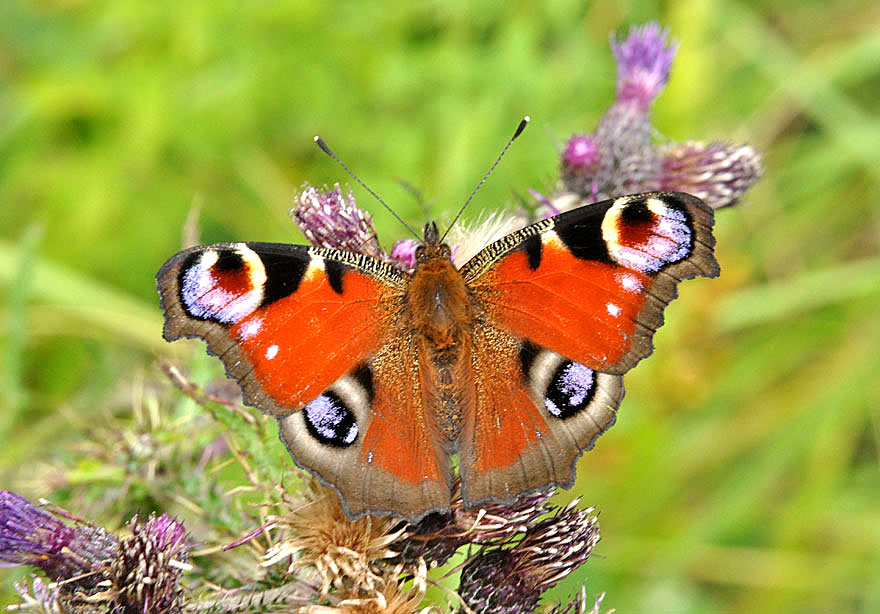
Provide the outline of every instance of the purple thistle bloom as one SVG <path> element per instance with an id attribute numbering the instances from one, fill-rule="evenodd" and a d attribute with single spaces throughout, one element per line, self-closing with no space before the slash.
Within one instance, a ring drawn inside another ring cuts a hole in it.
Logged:
<path id="1" fill-rule="evenodd" d="M 573 191 L 584 194 L 591 192 L 596 185 L 596 177 L 601 168 L 602 158 L 601 160 L 600 144 L 594 135 L 576 134 L 570 138 L 562 154 L 561 169 L 562 181 Z"/>
<path id="2" fill-rule="evenodd" d="M 398 240 L 392 249 L 390 256 L 391 260 L 399 267 L 408 271 L 412 271 L 416 265 L 416 250 L 422 242 L 413 239 L 407 238 Z"/>
<path id="3" fill-rule="evenodd" d="M 654 22 L 641 27 L 632 27 L 627 38 L 619 44 L 612 34 L 610 44 L 618 66 L 617 87 L 615 101 L 600 121 L 595 136 L 600 148 L 603 164 L 595 178 L 601 185 L 613 178 L 619 161 L 650 146 L 652 130 L 649 115 L 650 106 L 668 82 L 672 62 L 677 49 L 677 44 L 667 44 L 668 32 L 663 30 Z"/>
<path id="4" fill-rule="evenodd" d="M 93 572 L 115 556 L 118 538 L 100 528 L 83 525 L 70 527 L 18 494 L 7 491 L 0 491 L 0 561 L 8 566 L 17 565 L 28 565 L 41 568 L 51 580 L 62 580 Z M 80 587 L 93 587 L 100 579 L 95 575 L 87 575 L 75 583 Z"/>
<path id="5" fill-rule="evenodd" d="M 621 103 L 630 102 L 641 106 L 646 110 L 668 82 L 672 63 L 678 47 L 677 43 L 667 44 L 668 30 L 661 30 L 658 24 L 650 23 L 640 27 L 631 27 L 627 38 L 622 42 L 618 43 L 614 35 L 610 35 L 610 46 L 618 66 L 616 100 Z"/>
<path id="6" fill-rule="evenodd" d="M 113 614 L 169 614 L 181 611 L 182 597 L 179 581 L 181 574 L 181 561 L 187 558 L 187 534 L 181 522 L 165 515 L 151 517 L 141 526 L 137 516 L 128 524 L 132 534 L 121 540 L 103 529 L 79 523 L 72 528 L 16 493 L 0 490 L 0 561 L 9 565 L 29 565 L 42 569 L 50 580 L 60 582 L 59 589 L 52 592 L 41 582 L 35 582 L 32 598 L 23 587 L 20 592 L 25 600 L 51 604 L 60 601 L 67 605 L 82 603 L 84 596 L 94 603 L 106 602 Z"/>
<path id="7" fill-rule="evenodd" d="M 386 260 L 387 257 L 379 242 L 370 214 L 360 209 L 357 205 L 352 194 L 344 195 L 337 183 L 331 191 L 325 187 L 322 191 L 306 183 L 296 197 L 296 204 L 292 212 L 296 223 L 312 244 L 316 246 L 351 251 Z"/>
<path id="8" fill-rule="evenodd" d="M 681 144 L 674 144 L 663 148 L 662 171 L 658 188 L 666 190 L 676 190 L 692 194 L 702 199 L 714 209 L 735 205 L 743 194 L 764 173 L 760 155 L 750 146 L 714 142 L 708 144 L 692 142 Z"/>
<path id="9" fill-rule="evenodd" d="M 569 140 L 563 153 L 563 167 L 576 168 L 576 169 L 591 168 L 595 167 L 599 161 L 599 147 L 595 137 L 583 134 L 581 135 L 573 135 Z"/>
<path id="10" fill-rule="evenodd" d="M 571 138 L 561 158 L 561 193 L 553 197 L 551 210 L 564 210 L 598 200 L 646 191 L 671 190 L 695 194 L 715 209 L 736 204 L 743 194 L 763 173 L 760 156 L 752 147 L 719 143 L 651 144 L 652 127 L 649 114 L 650 106 L 668 82 L 677 44 L 668 42 L 668 32 L 654 22 L 640 27 L 632 27 L 626 39 L 620 43 L 612 35 L 611 48 L 618 66 L 617 89 L 615 101 L 601 119 L 595 132 L 588 135 L 576 135 Z"/>

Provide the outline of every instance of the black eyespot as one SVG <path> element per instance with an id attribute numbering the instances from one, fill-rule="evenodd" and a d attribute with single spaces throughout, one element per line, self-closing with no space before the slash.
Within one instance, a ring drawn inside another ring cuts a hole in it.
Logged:
<path id="1" fill-rule="evenodd" d="M 348 447 L 356 441 L 359 431 L 358 424 L 354 415 L 336 394 L 328 391 L 318 397 L 303 409 L 306 427 L 309 433 L 320 443 L 337 447 Z"/>
<path id="2" fill-rule="evenodd" d="M 635 201 L 623 207 L 620 213 L 620 223 L 623 224 L 635 225 L 653 222 L 655 217 L 647 206 L 647 200 L 643 200 Z"/>
<path id="3" fill-rule="evenodd" d="M 545 406 L 548 412 L 555 417 L 565 419 L 574 416 L 590 404 L 595 394 L 596 384 L 595 372 L 591 369 L 582 364 L 571 361 L 565 361 L 555 371 L 545 393 Z"/>
<path id="4" fill-rule="evenodd" d="M 227 249 L 217 250 L 218 259 L 212 267 L 219 272 L 226 272 L 240 270 L 244 265 L 244 261 L 241 255 L 236 251 Z"/>

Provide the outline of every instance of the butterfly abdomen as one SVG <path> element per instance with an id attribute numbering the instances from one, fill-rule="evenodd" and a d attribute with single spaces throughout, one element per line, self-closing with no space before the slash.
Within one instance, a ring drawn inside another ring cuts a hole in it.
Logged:
<path id="1" fill-rule="evenodd" d="M 426 413 L 432 417 L 433 426 L 447 443 L 455 442 L 460 432 L 463 403 L 462 382 L 469 381 L 467 370 L 470 363 L 469 354 L 473 324 L 471 300 L 461 275 L 448 258 L 436 257 L 421 263 L 414 272 L 407 293 L 407 300 L 412 320 L 413 333 L 417 343 L 422 374 L 422 392 L 426 407 L 434 408 Z"/>

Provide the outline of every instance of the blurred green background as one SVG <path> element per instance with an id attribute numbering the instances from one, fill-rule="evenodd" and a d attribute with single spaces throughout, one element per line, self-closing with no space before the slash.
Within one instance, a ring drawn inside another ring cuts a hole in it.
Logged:
<path id="1" fill-rule="evenodd" d="M 428 215 L 447 216 L 469 193 L 524 113 L 534 120 L 468 212 L 504 206 L 530 187 L 545 190 L 555 178 L 558 141 L 592 128 L 613 97 L 615 69 L 608 46 L 608 33 L 656 19 L 681 42 L 670 85 L 653 109 L 658 138 L 748 142 L 765 153 L 766 175 L 739 206 L 718 214 L 717 235 L 722 278 L 687 282 L 656 339 L 657 352 L 630 375 L 618 423 L 580 463 L 575 493 L 602 510 L 603 539 L 593 559 L 553 593 L 561 599 L 585 580 L 590 593 L 607 591 L 606 606 L 621 612 L 880 612 L 880 307 L 880 5 L 862 0 L 827 2 L 578 2 L 296 2 L 7 0 L 0 7 L 0 486 L 34 498 L 71 486 L 62 467 L 94 423 L 128 411 L 135 383 L 155 374 L 154 358 L 181 352 L 163 341 L 153 276 L 163 261 L 179 249 L 186 215 L 197 205 L 201 240 L 303 241 L 287 213 L 297 186 L 347 180 L 340 169 L 312 144 L 316 133 L 406 218 L 417 225 Z M 359 203 L 372 210 L 386 246 L 404 232 L 359 189 Z M 425 191 L 429 212 L 399 185 L 402 179 Z M 21 570 L 3 570 L 4 604 Z M 187 519 L 171 492 L 162 505 Z M 129 516 L 121 515 L 104 521 L 113 529 Z M 217 360 L 209 362 L 214 377 L 223 372 Z"/>

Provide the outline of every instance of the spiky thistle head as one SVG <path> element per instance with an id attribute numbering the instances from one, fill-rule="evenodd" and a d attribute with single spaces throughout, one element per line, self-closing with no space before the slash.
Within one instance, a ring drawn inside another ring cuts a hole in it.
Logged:
<path id="1" fill-rule="evenodd" d="M 715 209 L 735 205 L 746 191 L 763 175 L 763 167 L 760 154 L 751 146 L 716 142 L 709 144 L 691 141 L 681 144 L 671 144 L 661 148 L 662 158 L 662 168 L 658 189 L 680 191 L 692 194 L 702 199 Z"/>
<path id="2" fill-rule="evenodd" d="M 322 593 L 327 594 L 331 587 L 343 590 L 354 586 L 372 590 L 379 577 L 373 568 L 376 562 L 393 557 L 395 553 L 388 546 L 401 536 L 403 529 L 393 530 L 395 522 L 386 518 L 378 518 L 367 515 L 352 521 L 345 516 L 338 494 L 311 478 L 308 483 L 306 496 L 308 503 L 277 519 L 275 524 L 285 532 L 284 537 L 266 553 L 263 565 L 270 566 L 287 559 L 289 574 L 302 567 L 312 567 L 322 579 Z"/>
<path id="3" fill-rule="evenodd" d="M 143 525 L 138 514 L 129 523 L 130 535 L 122 539 L 119 545 L 118 554 L 109 565 L 106 575 L 110 587 L 105 594 L 114 614 L 175 614 L 182 611 L 183 597 L 180 581 L 188 556 L 188 543 L 187 534 L 182 522 L 163 513 L 159 516 L 151 515 Z"/>
<path id="4" fill-rule="evenodd" d="M 322 190 L 306 183 L 297 194 L 292 214 L 296 223 L 312 244 L 316 246 L 356 252 L 382 259 L 388 259 L 379 242 L 370 214 L 358 206 L 351 191 L 344 195 L 338 183 L 331 190 L 325 186 Z"/>
<path id="5" fill-rule="evenodd" d="M 600 537 L 597 517 L 592 508 L 579 510 L 575 501 L 556 513 L 530 525 L 523 536 L 513 546 L 485 549 L 471 558 L 462 570 L 459 593 L 465 603 L 474 611 L 483 614 L 531 614 L 537 606 L 542 593 L 555 585 L 587 560 Z"/>

